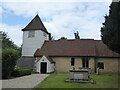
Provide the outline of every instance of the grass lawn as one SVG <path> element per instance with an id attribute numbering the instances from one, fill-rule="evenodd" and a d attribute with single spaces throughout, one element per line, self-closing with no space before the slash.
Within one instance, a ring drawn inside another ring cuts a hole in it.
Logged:
<path id="1" fill-rule="evenodd" d="M 86 83 L 76 83 L 64 82 L 64 80 L 65 80 L 69 77 L 68 73 L 59 73 L 57 74 L 52 74 L 48 77 L 42 82 L 38 85 L 37 84 L 36 88 L 118 88 L 118 75 L 116 74 L 99 74 L 101 75 L 91 74 L 90 78 L 91 77 L 94 81 L 95 79 L 96 84 Z"/>

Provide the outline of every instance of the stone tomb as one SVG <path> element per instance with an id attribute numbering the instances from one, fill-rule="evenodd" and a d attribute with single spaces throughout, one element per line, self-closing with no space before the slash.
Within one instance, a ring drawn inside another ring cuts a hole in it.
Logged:
<path id="1" fill-rule="evenodd" d="M 80 69 L 76 70 L 72 69 L 74 70 L 69 70 L 69 79 L 65 80 L 67 82 L 89 82 L 93 83 L 93 81 L 90 77 L 89 69 Z"/>

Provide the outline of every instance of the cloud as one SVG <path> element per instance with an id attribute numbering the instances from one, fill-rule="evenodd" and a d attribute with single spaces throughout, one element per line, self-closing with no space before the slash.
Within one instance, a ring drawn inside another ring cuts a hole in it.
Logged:
<path id="1" fill-rule="evenodd" d="M 0 24 L 2 21 L 2 16 L 3 10 L 0 4 Z"/>
<path id="2" fill-rule="evenodd" d="M 94 8 L 98 9 L 98 11 L 102 9 L 104 13 L 105 10 L 103 10 L 107 7 L 105 6 L 108 6 L 110 2 L 98 3 L 92 2 L 94 3 L 88 2 L 90 3 L 81 2 L 77 3 L 79 2 L 75 3 L 77 2 L 68 3 L 70 2 L 65 3 L 67 2 L 60 3 L 54 2 L 55 3 L 49 2 L 48 3 L 42 2 L 41 3 L 31 2 L 33 3 L 29 2 L 5 2 L 6 3 L 2 3 L 3 7 L 8 11 L 13 11 L 13 13 L 15 13 L 17 15 L 22 15 L 26 17 L 34 16 L 38 11 L 39 13 L 39 15 L 44 18 L 48 18 L 49 16 L 49 18 L 59 14 L 64 13 L 76 12 L 76 9 L 77 10 L 81 10 L 79 11 L 77 11 L 77 15 L 78 13 L 82 13 L 80 11 L 84 11 L 84 8 L 88 8 L 86 9 L 90 11 L 96 9 Z"/>
<path id="3" fill-rule="evenodd" d="M 65 36 L 69 38 L 74 38 L 74 32 L 79 31 L 80 33 L 80 37 L 83 38 L 89 38 L 100 39 L 100 29 L 102 25 L 101 25 L 104 20 L 104 17 L 103 16 L 108 13 L 108 5 L 105 5 L 105 3 L 83 3 L 77 4 L 79 3 L 73 3 L 74 7 L 69 10 L 60 11 L 59 10 L 59 14 L 55 15 L 50 22 L 46 22 L 45 25 L 48 30 L 52 33 L 54 37 L 58 39 L 59 38 L 63 36 Z M 100 6 L 105 6 L 107 7 L 102 7 Z M 66 11 L 66 13 L 64 12 Z"/>
<path id="4" fill-rule="evenodd" d="M 9 0 L 9 2 L 110 2 L 112 0 L 31 0 L 27 1 L 23 0 Z M 5 1 L 1 1 L 4 2 L 8 2 L 8 0 L 3 0 Z M 114 2 L 118 2 L 118 0 L 113 0 Z"/>
<path id="5" fill-rule="evenodd" d="M 11 26 L 4 24 L 0 24 L 1 30 L 7 33 L 8 36 L 16 45 L 21 46 L 22 42 L 22 35 L 21 26 L 17 25 L 19 26 Z"/>
<path id="6" fill-rule="evenodd" d="M 58 22 L 54 21 L 54 20 L 49 23 L 50 22 L 44 22 L 44 24 L 49 32 L 51 32 L 53 36 L 57 39 L 64 36 L 70 38 L 74 38 L 74 33 L 77 31 L 79 31 L 81 39 L 82 38 L 89 38 L 100 39 L 100 31 L 101 23 L 99 21 L 95 21 L 94 19 L 89 20 L 85 17 L 77 17 L 75 18 L 71 16 L 72 17 L 68 16 L 63 16 Z M 57 18 L 55 20 L 59 19 L 59 17 L 55 17 Z M 67 18 L 68 17 L 70 18 Z"/>
<path id="7" fill-rule="evenodd" d="M 3 2 L 3 6 L 4 10 L 3 12 L 13 12 L 13 14 L 18 15 L 24 16 L 24 17 L 28 18 L 28 17 L 32 19 L 36 14 L 38 12 L 46 27 L 49 32 L 51 32 L 55 39 L 57 39 L 64 36 L 68 38 L 74 38 L 74 32 L 79 31 L 80 33 L 81 38 L 89 38 L 100 39 L 100 31 L 101 25 L 104 21 L 104 17 L 102 17 L 106 14 L 108 14 L 110 2 L 73 2 L 52 2 L 32 2 Z M 12 30 L 13 27 L 16 33 L 19 31 L 16 29 L 22 29 L 18 26 L 10 26 Z M 8 29 L 6 24 L 5 27 L 7 31 L 12 33 L 14 31 L 11 31 Z M 19 38 L 16 36 L 18 39 L 21 38 L 22 34 Z M 14 41 L 17 43 L 18 43 L 18 41 Z M 13 35 L 12 38 L 14 38 Z M 9 35 L 11 36 L 10 33 Z M 16 40 L 15 38 L 14 40 Z"/>

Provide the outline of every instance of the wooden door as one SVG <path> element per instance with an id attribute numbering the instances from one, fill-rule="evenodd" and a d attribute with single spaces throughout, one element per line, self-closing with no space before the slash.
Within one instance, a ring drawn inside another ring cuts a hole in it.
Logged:
<path id="1" fill-rule="evenodd" d="M 41 62 L 41 73 L 47 73 L 47 62 Z"/>

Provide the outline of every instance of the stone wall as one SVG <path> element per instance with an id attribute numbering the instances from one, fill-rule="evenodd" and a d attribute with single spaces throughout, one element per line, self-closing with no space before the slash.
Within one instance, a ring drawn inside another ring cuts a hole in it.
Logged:
<path id="1" fill-rule="evenodd" d="M 67 72 L 74 67 L 72 66 L 71 65 L 71 57 L 52 57 L 52 58 L 56 63 L 55 64 L 55 68 L 57 72 Z M 75 69 L 80 69 L 78 68 L 82 67 L 82 58 L 80 57 L 74 57 L 75 59 L 75 66 L 74 64 Z M 94 58 L 89 58 L 89 68 L 91 68 L 91 71 L 94 72 L 95 71 L 94 62 Z"/>
<path id="2" fill-rule="evenodd" d="M 120 60 L 120 59 L 116 58 L 97 58 L 97 60 L 96 58 L 97 62 L 103 62 L 104 64 L 104 69 L 100 69 L 99 72 L 102 73 L 118 73 L 118 60 Z"/>
<path id="3" fill-rule="evenodd" d="M 118 58 L 96 58 L 96 59 L 92 57 L 90 58 L 89 59 L 89 67 L 91 70 L 91 72 L 95 72 L 96 69 L 97 71 L 97 63 L 99 62 L 103 62 L 104 64 L 104 69 L 100 69 L 99 72 L 102 73 L 118 73 L 118 69 L 119 65 L 117 64 L 120 62 L 120 58 L 118 61 Z M 55 68 L 56 72 L 69 72 L 70 69 L 73 69 L 73 66 L 71 66 L 71 57 L 50 57 L 54 60 L 53 61 L 57 62 L 55 64 Z M 74 57 L 75 59 L 75 64 L 74 65 L 75 69 L 80 69 L 78 68 L 82 67 L 82 58 L 80 57 Z"/>

